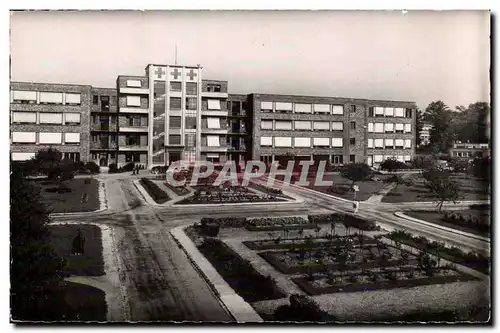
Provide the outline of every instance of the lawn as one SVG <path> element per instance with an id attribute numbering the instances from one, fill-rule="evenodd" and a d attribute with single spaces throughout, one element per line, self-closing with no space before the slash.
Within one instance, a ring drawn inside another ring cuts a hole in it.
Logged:
<path id="1" fill-rule="evenodd" d="M 425 180 L 419 175 L 414 175 L 409 179 L 413 179 L 414 185 L 410 187 L 403 185 L 398 186 L 383 197 L 382 202 L 392 203 L 409 202 L 435 201 L 436 199 L 425 186 Z M 490 199 L 490 194 L 488 188 L 488 184 L 477 178 L 467 175 L 455 175 L 451 178 L 460 183 L 460 200 L 486 200 Z"/>
<path id="2" fill-rule="evenodd" d="M 488 231 L 491 219 L 491 213 L 487 211 L 475 209 L 468 209 L 470 210 L 458 211 L 453 211 L 453 213 L 460 214 L 467 218 L 473 217 L 477 219 L 481 227 L 478 228 L 471 224 L 467 226 L 467 223 L 459 224 L 450 222 L 444 220 L 445 212 L 431 211 L 405 211 L 404 213 L 409 216 L 429 222 L 451 228 L 485 237 L 489 237 L 489 231 Z"/>
<path id="3" fill-rule="evenodd" d="M 99 276 L 104 274 L 104 265 L 102 251 L 102 244 L 101 231 L 99 227 L 92 225 L 79 225 L 70 224 L 66 225 L 50 225 L 49 230 L 51 234 L 51 244 L 53 248 L 59 256 L 67 260 L 66 273 L 70 275 L 85 276 Z M 74 238 L 77 234 L 79 227 L 85 239 L 85 243 L 84 254 L 80 255 L 75 255 L 71 254 L 72 244 Z"/>
<path id="4" fill-rule="evenodd" d="M 102 290 L 82 284 L 69 282 L 65 282 L 65 287 L 62 291 L 65 295 L 65 303 L 66 307 L 60 311 L 66 313 L 64 320 L 77 321 L 94 321 L 105 322 L 107 319 L 107 306 L 105 298 L 105 294 Z"/>
<path id="5" fill-rule="evenodd" d="M 46 190 L 51 188 L 58 187 L 59 183 L 48 180 L 34 180 L 33 182 L 40 190 L 40 194 L 43 201 L 51 211 L 51 213 L 89 212 L 97 210 L 100 208 L 99 195 L 98 191 L 99 183 L 96 179 L 90 179 L 90 183 L 85 184 L 85 179 L 81 178 L 65 181 L 67 187 L 72 190 L 66 193 L 48 192 Z"/>
<path id="6" fill-rule="evenodd" d="M 352 182 L 336 174 L 328 174 L 323 176 L 323 181 L 333 181 L 333 186 L 338 188 L 333 192 L 328 191 L 331 186 L 316 186 L 314 185 L 316 178 L 315 176 L 307 178 L 309 185 L 304 187 L 324 193 L 339 197 L 344 199 L 353 200 L 354 196 L 354 192 L 350 191 L 344 191 L 350 188 Z M 387 184 L 382 181 L 389 176 L 383 175 L 377 175 L 378 181 L 371 181 L 373 180 L 358 182 L 354 183 L 360 188 L 356 195 L 356 200 L 361 201 L 367 200 L 373 195 L 380 191 Z M 284 176 L 277 176 L 276 179 L 283 180 Z M 282 185 L 277 183 L 276 182 L 275 187 L 279 187 Z"/>

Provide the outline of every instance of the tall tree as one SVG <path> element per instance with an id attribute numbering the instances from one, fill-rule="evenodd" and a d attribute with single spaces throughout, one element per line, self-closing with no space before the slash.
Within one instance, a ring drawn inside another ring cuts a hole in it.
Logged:
<path id="1" fill-rule="evenodd" d="M 436 147 L 442 152 L 447 152 L 450 147 L 451 147 L 454 136 L 453 130 L 451 126 L 452 116 L 451 112 L 448 107 L 444 102 L 440 101 L 436 101 L 430 103 L 426 110 L 425 115 L 425 119 L 431 122 L 433 127 L 430 132 L 430 141 L 432 145 Z"/>
<path id="2" fill-rule="evenodd" d="M 489 104 L 485 102 L 477 102 L 469 105 L 466 109 L 462 107 L 458 107 L 456 108 L 462 112 L 455 112 L 454 115 L 455 119 L 453 121 L 454 130 L 457 134 L 457 140 L 464 142 L 471 141 L 469 142 L 487 143 L 489 142 L 488 131 L 490 127 L 488 120 L 491 110 Z"/>
<path id="3" fill-rule="evenodd" d="M 452 201 L 455 203 L 457 202 L 460 196 L 460 187 L 458 183 L 448 177 L 438 177 L 434 178 L 431 178 L 427 181 L 426 186 L 435 197 L 437 197 L 438 207 L 438 211 L 441 212 L 443 205 L 445 201 Z"/>
<path id="4" fill-rule="evenodd" d="M 416 114 L 416 129 L 415 133 L 416 137 L 415 138 L 416 145 L 418 148 L 421 144 L 422 142 L 420 135 L 423 127 L 424 117 L 423 112 L 419 109 L 417 109 Z"/>
<path id="5" fill-rule="evenodd" d="M 371 176 L 373 172 L 367 164 L 363 163 L 351 163 L 343 167 L 340 172 L 342 177 L 347 179 L 351 181 L 351 189 L 356 182 L 362 181 L 367 179 Z"/>
<path id="6" fill-rule="evenodd" d="M 49 231 L 47 225 L 49 218 L 47 210 L 41 201 L 39 192 L 18 173 L 12 173 L 10 183 L 10 225 L 11 267 L 10 271 L 11 277 L 11 314 L 13 320 L 43 320 L 47 321 L 64 320 L 65 316 L 61 313 L 61 309 L 65 309 L 63 296 L 60 290 L 63 278 L 64 261 L 55 254 L 49 243 Z"/>

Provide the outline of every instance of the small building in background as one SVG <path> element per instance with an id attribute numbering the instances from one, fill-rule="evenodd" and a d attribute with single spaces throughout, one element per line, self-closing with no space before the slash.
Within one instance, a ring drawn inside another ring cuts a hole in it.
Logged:
<path id="1" fill-rule="evenodd" d="M 449 154 L 451 158 L 469 159 L 473 159 L 476 157 L 483 157 L 490 156 L 490 148 L 488 143 L 472 143 L 468 142 L 464 143 L 459 141 L 453 142 L 453 147 L 450 149 Z"/>

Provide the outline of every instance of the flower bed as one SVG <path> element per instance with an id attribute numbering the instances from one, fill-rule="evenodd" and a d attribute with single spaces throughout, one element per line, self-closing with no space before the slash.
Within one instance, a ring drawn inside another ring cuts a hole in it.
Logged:
<path id="1" fill-rule="evenodd" d="M 325 214 L 309 215 L 308 219 L 310 223 L 321 224 L 335 223 L 340 224 L 344 224 L 346 228 L 349 227 L 349 228 L 353 227 L 365 231 L 373 231 L 380 230 L 380 227 L 377 226 L 375 222 L 367 220 L 348 214 L 343 214 L 336 213 L 332 214 Z"/>
<path id="2" fill-rule="evenodd" d="M 247 219 L 247 223 L 245 228 L 250 231 L 265 231 L 282 230 L 286 227 L 288 229 L 313 229 L 318 226 L 315 224 L 311 224 L 305 219 L 301 217 L 280 217 L 276 218 L 257 218 Z"/>
<path id="3" fill-rule="evenodd" d="M 478 280 L 476 278 L 459 272 L 450 268 L 438 268 L 434 276 L 426 276 L 424 272 L 418 269 L 414 269 L 411 277 L 407 268 L 402 271 L 398 269 L 394 269 L 386 271 L 375 270 L 361 274 L 352 274 L 345 276 L 341 276 L 337 274 L 328 277 L 324 276 L 313 280 L 303 277 L 291 278 L 297 285 L 309 295 L 316 295 L 329 293 L 346 292 L 369 291 L 382 289 L 407 288 L 426 285 L 470 281 Z"/>
<path id="4" fill-rule="evenodd" d="M 469 267 L 482 273 L 489 275 L 490 258 L 474 252 L 466 253 L 458 248 L 456 247 L 447 247 L 443 244 L 435 241 L 431 242 L 424 237 L 416 237 L 405 231 L 400 231 L 396 230 L 385 236 L 392 240 L 401 242 L 401 243 L 432 254 L 437 255 L 446 260 L 465 266 Z"/>
<path id="5" fill-rule="evenodd" d="M 253 188 L 259 191 L 269 195 L 288 199 L 294 199 L 284 194 L 283 193 L 282 189 L 269 187 L 264 185 L 251 182 L 249 185 L 249 187 Z"/>
<path id="6" fill-rule="evenodd" d="M 149 179 L 145 178 L 141 178 L 140 183 L 157 204 L 162 204 L 170 200 L 170 198 L 167 193 L 160 189 L 154 182 Z"/>
<path id="7" fill-rule="evenodd" d="M 201 224 L 202 225 L 211 223 L 215 223 L 217 224 L 222 228 L 242 228 L 245 226 L 246 222 L 246 218 L 244 217 L 229 217 L 225 218 L 202 218 L 200 222 Z"/>
<path id="8" fill-rule="evenodd" d="M 278 299 L 286 296 L 277 287 L 272 278 L 262 276 L 254 269 L 250 263 L 239 256 L 219 239 L 207 238 L 199 248 L 200 252 L 207 258 L 217 271 L 232 288 L 247 302 L 255 302 L 265 300 Z"/>
<path id="9" fill-rule="evenodd" d="M 301 248 L 301 246 L 305 245 L 312 249 L 336 247 L 340 246 L 342 239 L 352 236 L 338 236 L 338 237 L 330 239 L 326 237 L 314 238 L 281 239 L 273 239 L 257 241 L 244 241 L 243 244 L 252 250 L 258 251 L 262 250 L 285 249 L 291 249 L 292 247 L 297 250 Z M 364 245 L 372 244 L 376 244 L 376 241 L 374 239 L 364 236 Z M 358 238 L 354 238 L 354 245 L 360 244 Z M 307 240 L 311 240 L 309 244 L 305 244 L 309 241 Z"/>
<path id="10" fill-rule="evenodd" d="M 183 186 L 173 186 L 170 182 L 166 181 L 168 182 L 164 182 L 164 185 L 174 192 L 175 194 L 179 196 L 183 196 L 191 192 L 189 190 L 187 187 Z"/>

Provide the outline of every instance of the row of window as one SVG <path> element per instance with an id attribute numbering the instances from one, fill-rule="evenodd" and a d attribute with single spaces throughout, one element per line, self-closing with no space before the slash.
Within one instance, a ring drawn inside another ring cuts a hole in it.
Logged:
<path id="1" fill-rule="evenodd" d="M 315 130 L 319 131 L 323 130 L 326 131 L 344 131 L 344 122 L 313 121 L 304 121 L 298 120 L 294 121 L 282 120 L 276 120 L 262 119 L 261 122 L 261 129 L 264 130 Z M 355 129 L 355 122 L 351 122 L 354 124 L 352 125 Z"/>
<path id="2" fill-rule="evenodd" d="M 22 104 L 50 104 L 81 105 L 81 93 L 50 92 L 37 91 L 11 90 L 11 103 Z"/>
<path id="3" fill-rule="evenodd" d="M 11 139 L 13 144 L 76 144 L 76 145 L 80 144 L 80 133 L 74 133 L 40 132 L 11 132 Z"/>
<path id="4" fill-rule="evenodd" d="M 375 163 L 381 163 L 386 160 L 390 159 L 394 159 L 400 162 L 410 162 L 411 160 L 411 155 L 396 155 L 398 156 L 392 155 L 368 155 L 368 159 L 367 163 L 368 165 L 372 165 Z"/>
<path id="5" fill-rule="evenodd" d="M 368 132 L 379 133 L 411 133 L 412 131 L 412 124 L 408 123 L 402 124 L 404 123 L 368 123 Z"/>
<path id="6" fill-rule="evenodd" d="M 12 161 L 26 161 L 35 158 L 36 154 L 35 152 L 12 152 L 11 157 Z M 66 160 L 70 160 L 75 162 L 79 162 L 80 160 L 80 153 L 78 152 L 65 152 L 62 154 L 62 158 Z"/>
<path id="7" fill-rule="evenodd" d="M 452 151 L 452 156 L 457 157 L 473 157 L 473 152 L 469 151 L 463 151 L 465 152 L 458 151 L 454 151 L 453 153 Z"/>
<path id="8" fill-rule="evenodd" d="M 81 121 L 81 113 L 60 113 L 38 112 L 20 112 L 14 111 L 12 113 L 11 124 L 46 124 L 69 125 L 80 125 Z"/>
<path id="9" fill-rule="evenodd" d="M 169 106 L 171 110 L 181 110 L 182 106 L 182 99 L 179 97 L 170 97 L 169 102 Z M 221 110 L 221 105 L 220 100 L 210 99 L 209 99 L 205 102 L 207 102 L 206 108 L 209 110 Z M 189 97 L 188 96 L 185 100 L 185 108 L 188 110 L 196 110 L 197 108 L 197 98 Z"/>
<path id="10" fill-rule="evenodd" d="M 386 149 L 411 149 L 412 144 L 412 140 L 410 139 L 368 139 L 368 148 L 381 149 L 385 148 Z"/>
<path id="11" fill-rule="evenodd" d="M 294 113 L 319 114 L 344 115 L 345 109 L 345 105 L 325 104 L 293 103 L 291 102 L 277 102 L 261 101 L 260 106 L 262 112 L 271 112 Z M 368 107 L 368 116 L 372 117 L 376 116 L 399 117 L 412 118 L 412 110 L 409 108 L 383 107 Z M 354 114 L 357 110 L 357 106 L 353 104 L 348 106 L 348 111 Z"/>
<path id="12" fill-rule="evenodd" d="M 297 137 L 270 137 L 264 136 L 260 138 L 260 143 L 261 147 L 303 147 L 307 148 L 314 147 L 343 147 L 343 138 L 325 138 Z"/>

